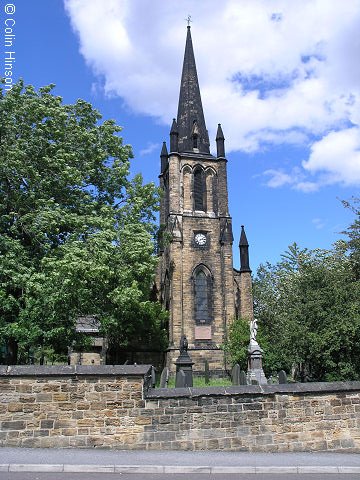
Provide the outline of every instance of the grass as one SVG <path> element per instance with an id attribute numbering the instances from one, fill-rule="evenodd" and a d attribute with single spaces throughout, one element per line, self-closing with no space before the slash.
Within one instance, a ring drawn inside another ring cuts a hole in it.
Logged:
<path id="1" fill-rule="evenodd" d="M 205 377 L 201 377 L 195 376 L 193 378 L 193 386 L 201 388 L 205 387 L 222 386 L 228 386 L 232 385 L 230 379 L 226 378 L 210 378 L 209 384 L 205 384 Z M 168 388 L 175 388 L 175 376 L 169 377 Z"/>

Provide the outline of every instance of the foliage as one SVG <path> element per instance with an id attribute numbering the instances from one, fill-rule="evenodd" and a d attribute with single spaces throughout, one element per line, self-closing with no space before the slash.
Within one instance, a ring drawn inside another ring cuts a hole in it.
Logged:
<path id="1" fill-rule="evenodd" d="M 358 379 L 360 374 L 360 284 L 355 276 L 351 258 L 347 255 L 348 243 L 339 240 L 332 250 L 301 250 L 296 244 L 292 244 L 276 265 L 265 264 L 259 268 L 254 284 L 255 314 L 259 320 L 259 329 L 264 339 L 262 346 L 265 352 L 264 365 L 266 373 L 276 372 L 282 368 L 289 372 L 296 365 L 302 379 L 306 377 L 313 380 L 341 380 Z"/>
<path id="2" fill-rule="evenodd" d="M 231 365 L 235 365 L 237 362 L 240 366 L 241 370 L 247 370 L 247 352 L 250 338 L 249 323 L 247 320 L 240 318 L 234 320 L 231 325 L 229 331 L 229 335 L 228 340 L 224 346 L 226 355 L 229 355 Z"/>
<path id="3" fill-rule="evenodd" d="M 18 353 L 37 347 L 64 351 L 74 338 L 74 321 L 80 315 L 93 314 L 101 320 L 103 330 L 113 342 L 126 345 L 135 337 L 137 342 L 147 342 L 164 336 L 161 327 L 162 312 L 158 304 L 150 302 L 149 295 L 156 261 L 153 242 L 155 227 L 153 213 L 158 201 L 158 192 L 153 184 L 143 184 L 140 174 L 129 180 L 129 159 L 132 155 L 130 147 L 123 144 L 119 133 L 122 129 L 110 119 L 100 123 L 101 115 L 82 99 L 71 105 L 63 105 L 61 97 L 52 94 L 52 85 L 38 91 L 20 81 L 4 96 L 0 91 L 0 338 L 6 341 L 11 362 L 15 362 Z"/>
<path id="4" fill-rule="evenodd" d="M 352 267 L 355 273 L 356 279 L 360 280 L 360 197 L 353 197 L 352 202 L 346 201 L 342 201 L 344 207 L 350 209 L 355 215 L 355 219 L 353 222 L 344 233 L 349 237 L 348 243 L 348 247 L 350 254 L 350 258 Z"/>

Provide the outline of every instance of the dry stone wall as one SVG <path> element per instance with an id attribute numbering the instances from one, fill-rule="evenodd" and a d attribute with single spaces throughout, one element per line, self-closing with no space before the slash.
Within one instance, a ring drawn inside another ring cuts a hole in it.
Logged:
<path id="1" fill-rule="evenodd" d="M 360 382 L 319 383 L 254 386 L 193 388 L 179 389 L 149 389 L 151 366 L 131 366 L 0 367 L 0 446 L 42 447 L 101 447 L 125 449 L 187 449 L 191 450 L 214 449 L 273 452 L 298 451 L 335 451 L 360 452 Z"/>

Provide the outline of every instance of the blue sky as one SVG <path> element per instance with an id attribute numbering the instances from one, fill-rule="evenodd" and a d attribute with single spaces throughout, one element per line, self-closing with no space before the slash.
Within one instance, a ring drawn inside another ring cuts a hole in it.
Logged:
<path id="1" fill-rule="evenodd" d="M 192 15 L 192 34 L 205 115 L 213 150 L 217 124 L 222 123 L 227 149 L 230 211 L 233 218 L 234 236 L 234 265 L 238 266 L 238 242 L 241 224 L 245 225 L 250 247 L 250 259 L 253 270 L 266 261 L 276 262 L 290 243 L 296 242 L 303 248 L 330 248 L 353 219 L 352 214 L 342 207 L 340 200 L 359 196 L 360 174 L 360 39 L 358 33 L 360 17 L 360 0 L 305 0 L 298 2 L 287 0 L 223 0 L 220 10 L 218 1 L 110 0 L 2 0 L 1 24 L 11 17 L 16 61 L 13 65 L 14 80 L 20 77 L 37 87 L 52 83 L 56 84 L 56 91 L 68 104 L 81 97 L 97 107 L 105 118 L 113 118 L 123 129 L 124 142 L 133 145 L 132 173 L 142 172 L 145 181 L 157 182 L 161 142 L 168 139 L 169 127 L 176 113 L 188 13 Z M 15 12 L 4 10 L 7 4 L 15 5 Z"/>

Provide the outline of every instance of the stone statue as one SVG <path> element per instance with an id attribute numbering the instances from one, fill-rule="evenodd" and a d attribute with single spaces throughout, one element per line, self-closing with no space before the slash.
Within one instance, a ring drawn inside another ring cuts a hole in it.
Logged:
<path id="1" fill-rule="evenodd" d="M 180 354 L 182 354 L 187 353 L 188 347 L 188 341 L 185 335 L 182 335 L 180 341 Z"/>
<path id="2" fill-rule="evenodd" d="M 258 328 L 258 322 L 255 317 L 250 323 L 250 341 L 248 349 L 248 368 L 246 377 L 248 386 L 254 384 L 260 385 L 267 384 L 267 379 L 265 376 L 262 365 L 262 350 L 256 339 Z"/>
<path id="3" fill-rule="evenodd" d="M 255 317 L 250 323 L 250 342 L 257 343 L 256 337 L 258 329 L 257 319 Z"/>

